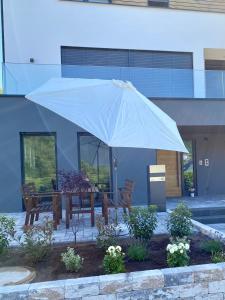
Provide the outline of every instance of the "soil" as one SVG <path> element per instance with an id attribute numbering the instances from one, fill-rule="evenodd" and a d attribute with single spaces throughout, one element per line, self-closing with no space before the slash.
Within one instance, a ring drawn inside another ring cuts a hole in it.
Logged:
<path id="1" fill-rule="evenodd" d="M 102 262 L 104 255 L 104 251 L 98 248 L 95 243 L 84 243 L 75 245 L 73 244 L 66 244 L 54 246 L 49 256 L 45 258 L 42 262 L 37 263 L 35 266 L 30 263 L 24 254 L 21 249 L 15 248 L 10 249 L 5 255 L 0 257 L 0 266 L 26 266 L 35 268 L 37 275 L 33 282 L 38 282 L 81 277 L 100 275 L 104 274 L 104 271 L 102 267 Z M 164 268 L 168 267 L 166 261 L 166 247 L 169 242 L 169 237 L 166 235 L 159 235 L 153 237 L 150 243 L 149 250 L 149 259 L 141 262 L 132 261 L 126 258 L 126 271 L 129 272 Z M 210 254 L 205 252 L 200 248 L 203 241 L 208 240 L 208 238 L 200 234 L 197 234 L 192 236 L 191 240 L 190 265 L 211 263 Z M 68 273 L 61 261 L 61 253 L 66 251 L 67 246 L 74 247 L 79 255 L 84 258 L 83 268 L 77 273 Z M 121 245 L 125 252 L 129 241 L 123 240 Z"/>

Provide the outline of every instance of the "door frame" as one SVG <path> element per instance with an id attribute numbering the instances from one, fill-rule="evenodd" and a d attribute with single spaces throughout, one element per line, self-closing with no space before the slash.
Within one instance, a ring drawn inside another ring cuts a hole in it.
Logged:
<path id="1" fill-rule="evenodd" d="M 196 154 L 196 139 L 194 138 L 183 138 L 184 142 L 186 141 L 184 140 L 191 141 L 192 143 L 192 151 L 193 169 L 193 181 L 195 188 L 195 193 L 196 197 L 198 194 L 198 190 L 197 173 Z M 181 176 L 182 192 L 182 196 L 188 196 L 185 193 L 184 181 L 183 164 L 183 154 L 182 152 L 180 157 L 181 161 L 181 164 L 180 162 L 181 168 Z"/>

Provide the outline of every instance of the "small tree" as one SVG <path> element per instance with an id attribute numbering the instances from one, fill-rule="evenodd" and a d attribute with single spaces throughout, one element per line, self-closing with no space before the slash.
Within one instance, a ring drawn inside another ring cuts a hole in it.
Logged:
<path id="1" fill-rule="evenodd" d="M 173 238 L 183 238 L 188 236 L 192 233 L 192 229 L 193 225 L 191 220 L 192 214 L 190 210 L 184 203 L 180 203 L 176 208 L 170 215 L 167 226 L 168 230 L 170 234 Z"/>

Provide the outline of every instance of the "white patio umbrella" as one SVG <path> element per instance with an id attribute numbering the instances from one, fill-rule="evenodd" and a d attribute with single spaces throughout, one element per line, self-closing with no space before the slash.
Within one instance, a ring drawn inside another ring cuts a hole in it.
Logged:
<path id="1" fill-rule="evenodd" d="M 170 150 L 182 152 L 188 152 L 179 134 L 175 121 L 144 96 L 129 82 L 114 80 L 83 79 L 73 78 L 53 78 L 37 89 L 25 96 L 26 98 L 54 112 L 77 125 L 92 134 L 111 147 L 124 147 L 141 148 Z M 117 171 L 115 175 L 116 203 L 117 201 Z M 115 162 L 115 172 L 117 169 L 117 163 Z"/>
<path id="2" fill-rule="evenodd" d="M 182 141 L 175 122 L 170 117 L 144 96 L 129 82 L 114 80 L 83 79 L 69 78 L 53 78 L 37 89 L 27 95 L 26 98 L 52 111 L 74 123 L 85 130 L 94 135 L 110 147 L 126 147 L 156 149 L 172 150 L 182 152 L 188 152 Z"/>

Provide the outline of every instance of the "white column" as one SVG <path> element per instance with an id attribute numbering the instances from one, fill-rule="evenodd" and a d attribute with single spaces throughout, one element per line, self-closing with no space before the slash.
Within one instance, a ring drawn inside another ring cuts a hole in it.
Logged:
<path id="1" fill-rule="evenodd" d="M 194 79 L 194 97 L 197 98 L 205 98 L 206 96 L 205 74 L 204 52 L 204 49 L 196 49 L 193 54 L 193 62 L 194 76 L 193 81 Z"/>

